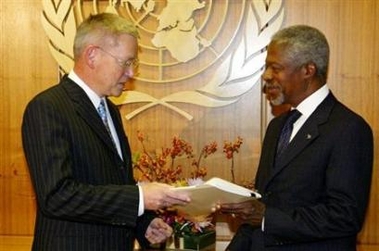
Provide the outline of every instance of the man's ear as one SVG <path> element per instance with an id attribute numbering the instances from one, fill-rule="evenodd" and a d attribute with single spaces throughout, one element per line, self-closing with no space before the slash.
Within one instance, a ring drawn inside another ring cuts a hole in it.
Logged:
<path id="1" fill-rule="evenodd" d="M 96 56 L 98 52 L 97 47 L 92 45 L 90 45 L 85 48 L 84 57 L 85 55 L 85 60 L 88 66 L 92 69 L 95 67 Z"/>
<path id="2" fill-rule="evenodd" d="M 304 65 L 304 77 L 307 78 L 311 78 L 316 74 L 317 68 L 316 70 L 316 65 L 313 63 L 306 63 L 308 64 Z"/>

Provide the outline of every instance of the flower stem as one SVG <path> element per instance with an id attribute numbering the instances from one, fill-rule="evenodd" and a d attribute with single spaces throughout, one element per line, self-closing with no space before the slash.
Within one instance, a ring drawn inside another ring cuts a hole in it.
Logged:
<path id="1" fill-rule="evenodd" d="M 234 156 L 232 159 L 231 170 L 232 182 L 235 183 L 235 179 L 234 168 Z"/>

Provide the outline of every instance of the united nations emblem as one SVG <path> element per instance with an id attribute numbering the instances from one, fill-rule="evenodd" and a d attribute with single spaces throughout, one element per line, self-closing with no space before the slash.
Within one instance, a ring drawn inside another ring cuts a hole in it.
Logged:
<path id="1" fill-rule="evenodd" d="M 171 103 L 177 102 L 194 104 L 206 107 L 218 107 L 228 105 L 235 102 L 254 85 L 259 81 L 265 57 L 265 48 L 272 34 L 279 29 L 283 22 L 284 14 L 282 0 L 219 0 L 215 1 L 209 0 L 113 0 L 106 1 L 96 0 L 88 1 L 78 0 L 73 2 L 65 0 L 59 2 L 52 0 L 43 0 L 43 6 L 42 23 L 49 39 L 50 51 L 58 63 L 62 72 L 68 72 L 73 66 L 73 56 L 72 47 L 77 25 L 91 13 L 108 12 L 115 13 L 131 21 L 138 27 L 141 37 L 139 43 L 141 50 L 139 55 L 140 63 L 139 74 L 136 81 L 160 84 L 175 84 L 182 85 L 191 81 L 196 75 L 210 73 L 210 77 L 201 86 L 197 86 L 192 90 L 181 91 L 169 94 L 162 98 L 155 98 L 150 94 L 136 90 L 126 91 L 121 97 L 113 99 L 119 105 L 137 102 L 144 102 L 148 104 L 125 116 L 130 119 L 145 110 L 156 105 L 163 105 L 177 112 L 190 120 L 192 116 Z"/>

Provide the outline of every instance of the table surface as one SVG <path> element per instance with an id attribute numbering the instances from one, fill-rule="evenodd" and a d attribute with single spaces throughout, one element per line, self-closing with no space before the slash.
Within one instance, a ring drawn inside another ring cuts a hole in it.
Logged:
<path id="1" fill-rule="evenodd" d="M 223 241 L 217 241 L 216 244 L 209 247 L 204 248 L 199 250 L 200 251 L 221 251 L 225 250 L 229 242 Z M 157 250 L 166 251 L 195 251 L 192 249 L 179 249 L 168 248 L 164 249 L 155 249 L 143 250 L 146 251 L 159 251 Z M 140 249 L 136 249 L 135 251 L 140 251 Z"/>
<path id="2" fill-rule="evenodd" d="M 30 251 L 31 249 L 31 245 L 33 238 L 32 236 L 8 236 L 0 235 L 0 250 L 3 251 Z M 362 244 L 358 244 L 357 247 L 357 251 L 378 251 L 379 249 L 379 245 L 371 244 L 373 245 L 365 244 L 367 245 Z M 217 241 L 216 243 L 216 247 L 213 251 L 224 251 L 227 245 L 229 243 L 225 241 Z M 173 249 L 169 250 L 166 251 L 172 251 Z"/>

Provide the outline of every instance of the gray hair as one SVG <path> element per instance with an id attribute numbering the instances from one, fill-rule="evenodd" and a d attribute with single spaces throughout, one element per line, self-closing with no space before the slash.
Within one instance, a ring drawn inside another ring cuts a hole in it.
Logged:
<path id="1" fill-rule="evenodd" d="M 87 45 L 92 44 L 102 45 L 111 39 L 110 41 L 113 45 L 117 45 L 117 36 L 124 34 L 128 34 L 136 38 L 139 38 L 138 30 L 132 23 L 121 17 L 115 14 L 107 13 L 99 13 L 101 14 L 91 15 L 78 26 L 76 34 L 74 41 L 74 58 L 77 59 Z"/>
<path id="2" fill-rule="evenodd" d="M 282 29 L 273 35 L 271 42 L 283 49 L 283 52 L 287 60 L 299 67 L 312 62 L 316 67 L 316 77 L 326 84 L 329 61 L 329 46 L 326 38 L 323 33 L 315 28 L 305 25 L 295 25 Z"/>

